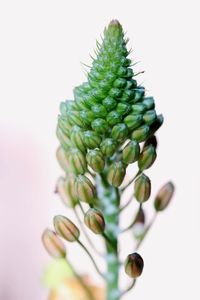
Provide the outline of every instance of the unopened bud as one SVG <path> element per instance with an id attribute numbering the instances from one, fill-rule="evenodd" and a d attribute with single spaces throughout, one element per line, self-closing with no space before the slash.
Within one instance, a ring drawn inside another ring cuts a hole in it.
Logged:
<path id="1" fill-rule="evenodd" d="M 152 97 L 145 97 L 142 103 L 145 105 L 148 110 L 151 109 L 153 109 L 155 107 L 154 98 Z"/>
<path id="2" fill-rule="evenodd" d="M 104 232 L 105 228 L 105 221 L 103 215 L 99 210 L 91 208 L 86 213 L 84 219 L 84 221 L 87 227 L 91 230 L 96 234 L 102 234 Z"/>
<path id="3" fill-rule="evenodd" d="M 67 179 L 65 179 L 62 177 L 59 178 L 56 185 L 56 191 L 65 205 L 66 205 L 69 207 L 75 207 L 78 202 L 78 200 L 75 194 L 74 187 L 74 178 L 71 174 Z"/>
<path id="4" fill-rule="evenodd" d="M 124 120 L 125 124 L 129 127 L 128 128 L 132 130 L 135 129 L 141 125 L 143 120 L 143 116 L 140 114 L 131 114 L 127 116 Z"/>
<path id="5" fill-rule="evenodd" d="M 129 254 L 125 262 L 125 270 L 126 274 L 132 278 L 136 278 L 140 276 L 141 275 L 143 270 L 144 264 L 142 257 L 137 253 Z"/>
<path id="6" fill-rule="evenodd" d="M 90 179 L 83 175 L 79 175 L 75 180 L 75 191 L 77 196 L 79 200 L 84 202 L 91 203 L 93 202 L 96 195 L 95 188 L 90 180 Z"/>
<path id="7" fill-rule="evenodd" d="M 115 140 L 114 142 L 114 140 L 110 138 L 106 138 L 105 141 L 104 139 L 100 145 L 100 148 L 103 154 L 108 157 L 112 156 L 115 152 L 117 148 L 117 144 Z"/>
<path id="8" fill-rule="evenodd" d="M 126 124 L 122 123 L 115 125 L 112 130 L 111 134 L 113 139 L 114 139 L 121 142 L 122 141 L 125 139 L 128 134 L 128 128 Z"/>
<path id="9" fill-rule="evenodd" d="M 79 111 L 73 111 L 69 110 L 71 111 L 67 112 L 67 117 L 69 121 L 72 126 L 75 125 L 80 126 L 78 127 L 83 127 L 83 123 L 81 118 L 80 113 Z"/>
<path id="10" fill-rule="evenodd" d="M 87 165 L 86 160 L 84 155 L 81 151 L 76 148 L 72 148 L 70 152 L 69 153 L 69 160 L 72 171 L 76 174 L 84 174 L 87 170 Z"/>
<path id="11" fill-rule="evenodd" d="M 106 133 L 108 129 L 108 125 L 106 121 L 105 120 L 101 118 L 98 118 L 94 120 L 91 124 L 93 130 L 97 132 L 95 133 L 102 134 Z"/>
<path id="12" fill-rule="evenodd" d="M 150 196 L 151 192 L 151 182 L 149 178 L 144 174 L 143 174 L 137 178 L 135 182 L 134 188 L 135 196 L 138 202 L 142 203 L 148 200 Z"/>
<path id="13" fill-rule="evenodd" d="M 109 167 L 107 177 L 109 184 L 115 187 L 119 187 L 121 184 L 125 176 L 126 172 L 126 170 L 124 164 L 121 162 L 115 162 Z"/>
<path id="14" fill-rule="evenodd" d="M 140 152 L 140 147 L 137 141 L 131 140 L 133 141 L 131 141 L 127 144 L 123 150 L 122 154 L 123 160 L 124 163 L 129 164 L 134 162 L 138 159 Z"/>
<path id="15" fill-rule="evenodd" d="M 145 147 L 141 153 L 138 160 L 138 165 L 140 170 L 144 170 L 150 168 L 154 162 L 157 156 L 155 147 L 152 145 L 148 145 L 150 146 Z"/>
<path id="16" fill-rule="evenodd" d="M 66 251 L 64 243 L 61 240 L 56 233 L 48 229 L 46 229 L 43 234 L 42 237 L 42 241 L 45 248 L 50 255 L 55 258 L 64 258 L 66 255 Z"/>
<path id="17" fill-rule="evenodd" d="M 157 194 L 154 202 L 154 206 L 156 211 L 163 211 L 169 204 L 171 200 L 174 193 L 174 190 L 175 188 L 172 182 L 168 182 L 161 188 Z"/>
<path id="18" fill-rule="evenodd" d="M 67 135 L 63 132 L 59 126 L 57 126 L 56 133 L 57 137 L 59 140 L 61 145 L 65 151 L 68 151 L 69 150 L 71 146 L 71 142 Z"/>
<path id="19" fill-rule="evenodd" d="M 101 137 L 96 133 L 92 131 L 85 131 L 84 134 L 84 142 L 86 146 L 90 149 L 92 149 L 96 148 L 100 145 L 101 141 Z"/>
<path id="20" fill-rule="evenodd" d="M 155 121 L 157 116 L 155 110 L 151 110 L 147 111 L 143 116 L 143 119 L 146 124 L 151 124 Z"/>
<path id="21" fill-rule="evenodd" d="M 72 129 L 70 137 L 72 142 L 80 151 L 85 152 L 86 150 L 85 143 L 84 145 L 83 136 L 84 138 L 83 132 L 80 127 L 76 126 L 73 126 L 73 129 Z"/>
<path id="22" fill-rule="evenodd" d="M 89 150 L 86 156 L 86 159 L 89 165 L 94 171 L 99 173 L 103 171 L 105 165 L 105 161 L 103 155 L 101 151 L 97 149 L 93 150 Z"/>
<path id="23" fill-rule="evenodd" d="M 70 242 L 73 242 L 78 240 L 80 235 L 80 232 L 76 225 L 70 220 L 68 218 L 59 215 L 54 217 L 54 226 L 57 234 L 58 234 L 66 240 Z"/>
<path id="24" fill-rule="evenodd" d="M 68 171 L 70 167 L 69 162 L 67 158 L 67 156 L 63 148 L 61 146 L 59 147 L 58 148 L 56 152 L 56 156 L 59 164 L 62 169 L 66 172 L 68 172 Z"/>
<path id="25" fill-rule="evenodd" d="M 71 130 L 72 126 L 69 123 L 67 118 L 60 115 L 58 117 L 58 125 L 61 130 L 69 137 L 70 137 Z"/>
<path id="26" fill-rule="evenodd" d="M 157 149 L 158 143 L 157 139 L 155 135 L 150 136 L 147 140 L 146 140 L 144 144 L 143 149 L 150 145 L 154 146 L 155 148 L 156 149 Z"/>
<path id="27" fill-rule="evenodd" d="M 133 139 L 139 142 L 142 142 L 146 140 L 150 132 L 150 129 L 148 125 L 144 125 L 140 127 L 133 131 L 132 135 L 132 139 Z"/>

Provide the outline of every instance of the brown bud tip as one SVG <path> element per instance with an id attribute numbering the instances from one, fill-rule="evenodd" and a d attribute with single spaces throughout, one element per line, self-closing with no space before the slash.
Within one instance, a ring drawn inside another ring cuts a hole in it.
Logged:
<path id="1" fill-rule="evenodd" d="M 43 234 L 42 237 L 42 241 L 45 248 L 50 255 L 55 258 L 62 258 L 66 256 L 66 251 L 65 246 L 56 233 L 48 229 L 46 229 Z"/>
<path id="2" fill-rule="evenodd" d="M 116 19 L 115 19 L 111 20 L 111 22 L 109 24 L 109 26 L 121 26 L 120 22 Z"/>
<path id="3" fill-rule="evenodd" d="M 76 225 L 70 220 L 68 218 L 59 215 L 54 217 L 54 226 L 57 234 L 58 234 L 65 239 L 70 242 L 72 242 L 77 241 L 80 235 L 80 232 Z"/>
<path id="4" fill-rule="evenodd" d="M 126 274 L 132 278 L 136 278 L 140 276 L 141 275 L 143 270 L 144 264 L 142 257 L 137 253 L 129 254 L 125 262 L 125 270 Z"/>
<path id="5" fill-rule="evenodd" d="M 171 200 L 174 193 L 175 188 L 173 183 L 172 182 L 168 182 L 159 190 L 157 194 L 154 202 L 154 206 L 156 211 L 163 211 L 169 204 Z"/>

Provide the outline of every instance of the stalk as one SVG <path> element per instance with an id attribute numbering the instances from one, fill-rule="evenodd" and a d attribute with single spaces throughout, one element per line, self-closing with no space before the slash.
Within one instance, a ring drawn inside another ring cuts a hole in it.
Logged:
<path id="1" fill-rule="evenodd" d="M 101 201 L 101 208 L 103 212 L 106 224 L 106 234 L 109 238 L 109 242 L 105 240 L 107 254 L 106 259 L 107 268 L 106 277 L 106 300 L 119 300 L 120 291 L 119 290 L 119 265 L 120 267 L 118 252 L 118 245 L 119 223 L 119 213 L 118 215 L 120 200 L 119 189 L 109 185 L 106 180 L 104 176 L 97 176 L 96 181 L 98 196 Z"/>

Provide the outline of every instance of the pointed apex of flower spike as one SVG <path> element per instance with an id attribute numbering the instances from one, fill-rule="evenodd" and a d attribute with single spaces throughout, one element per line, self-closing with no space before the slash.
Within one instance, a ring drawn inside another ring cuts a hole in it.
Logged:
<path id="1" fill-rule="evenodd" d="M 111 20 L 111 22 L 109 23 L 109 27 L 112 26 L 121 27 L 121 26 L 120 22 L 116 19 L 115 19 Z"/>

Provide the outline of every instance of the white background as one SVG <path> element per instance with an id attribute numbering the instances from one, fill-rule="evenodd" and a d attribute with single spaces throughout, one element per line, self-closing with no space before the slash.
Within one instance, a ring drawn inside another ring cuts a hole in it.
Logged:
<path id="1" fill-rule="evenodd" d="M 139 69 L 146 71 L 139 79 L 155 97 L 158 111 L 165 115 L 165 123 L 159 133 L 159 150 L 157 162 L 148 172 L 153 184 L 153 193 L 168 180 L 173 180 L 176 186 L 176 194 L 173 202 L 169 209 L 159 217 L 149 236 L 141 249 L 145 262 L 144 273 L 138 281 L 136 289 L 125 298 L 129 299 L 146 300 L 192 299 L 196 300 L 200 299 L 199 282 L 199 208 L 199 155 L 200 151 L 199 134 L 199 117 L 200 113 L 199 98 L 199 58 L 200 54 L 199 39 L 199 1 L 192 0 L 144 1 L 91 0 L 77 1 L 57 0 L 11 1 L 7 0 L 0 3 L 0 112 L 1 116 L 0 123 L 0 163 L 1 198 L 0 207 L 0 300 L 45 300 L 48 292 L 41 286 L 42 271 L 45 264 L 50 260 L 40 242 L 41 231 L 47 226 L 51 226 L 52 218 L 55 214 L 64 213 L 64 207 L 53 194 L 54 184 L 60 173 L 55 157 L 55 150 L 58 144 L 55 135 L 55 128 L 60 100 L 71 99 L 73 87 L 80 84 L 85 78 L 81 62 L 90 63 L 89 53 L 93 54 L 95 42 L 111 19 L 116 18 L 121 22 L 130 40 L 129 46 L 133 48 L 131 58 L 140 62 Z M 81 261 L 81 271 L 89 270 L 89 262 L 85 257 Z M 73 251 L 76 262 L 80 253 L 76 246 L 72 246 Z M 131 239 L 126 239 L 127 252 L 131 251 L 132 245 Z"/>

